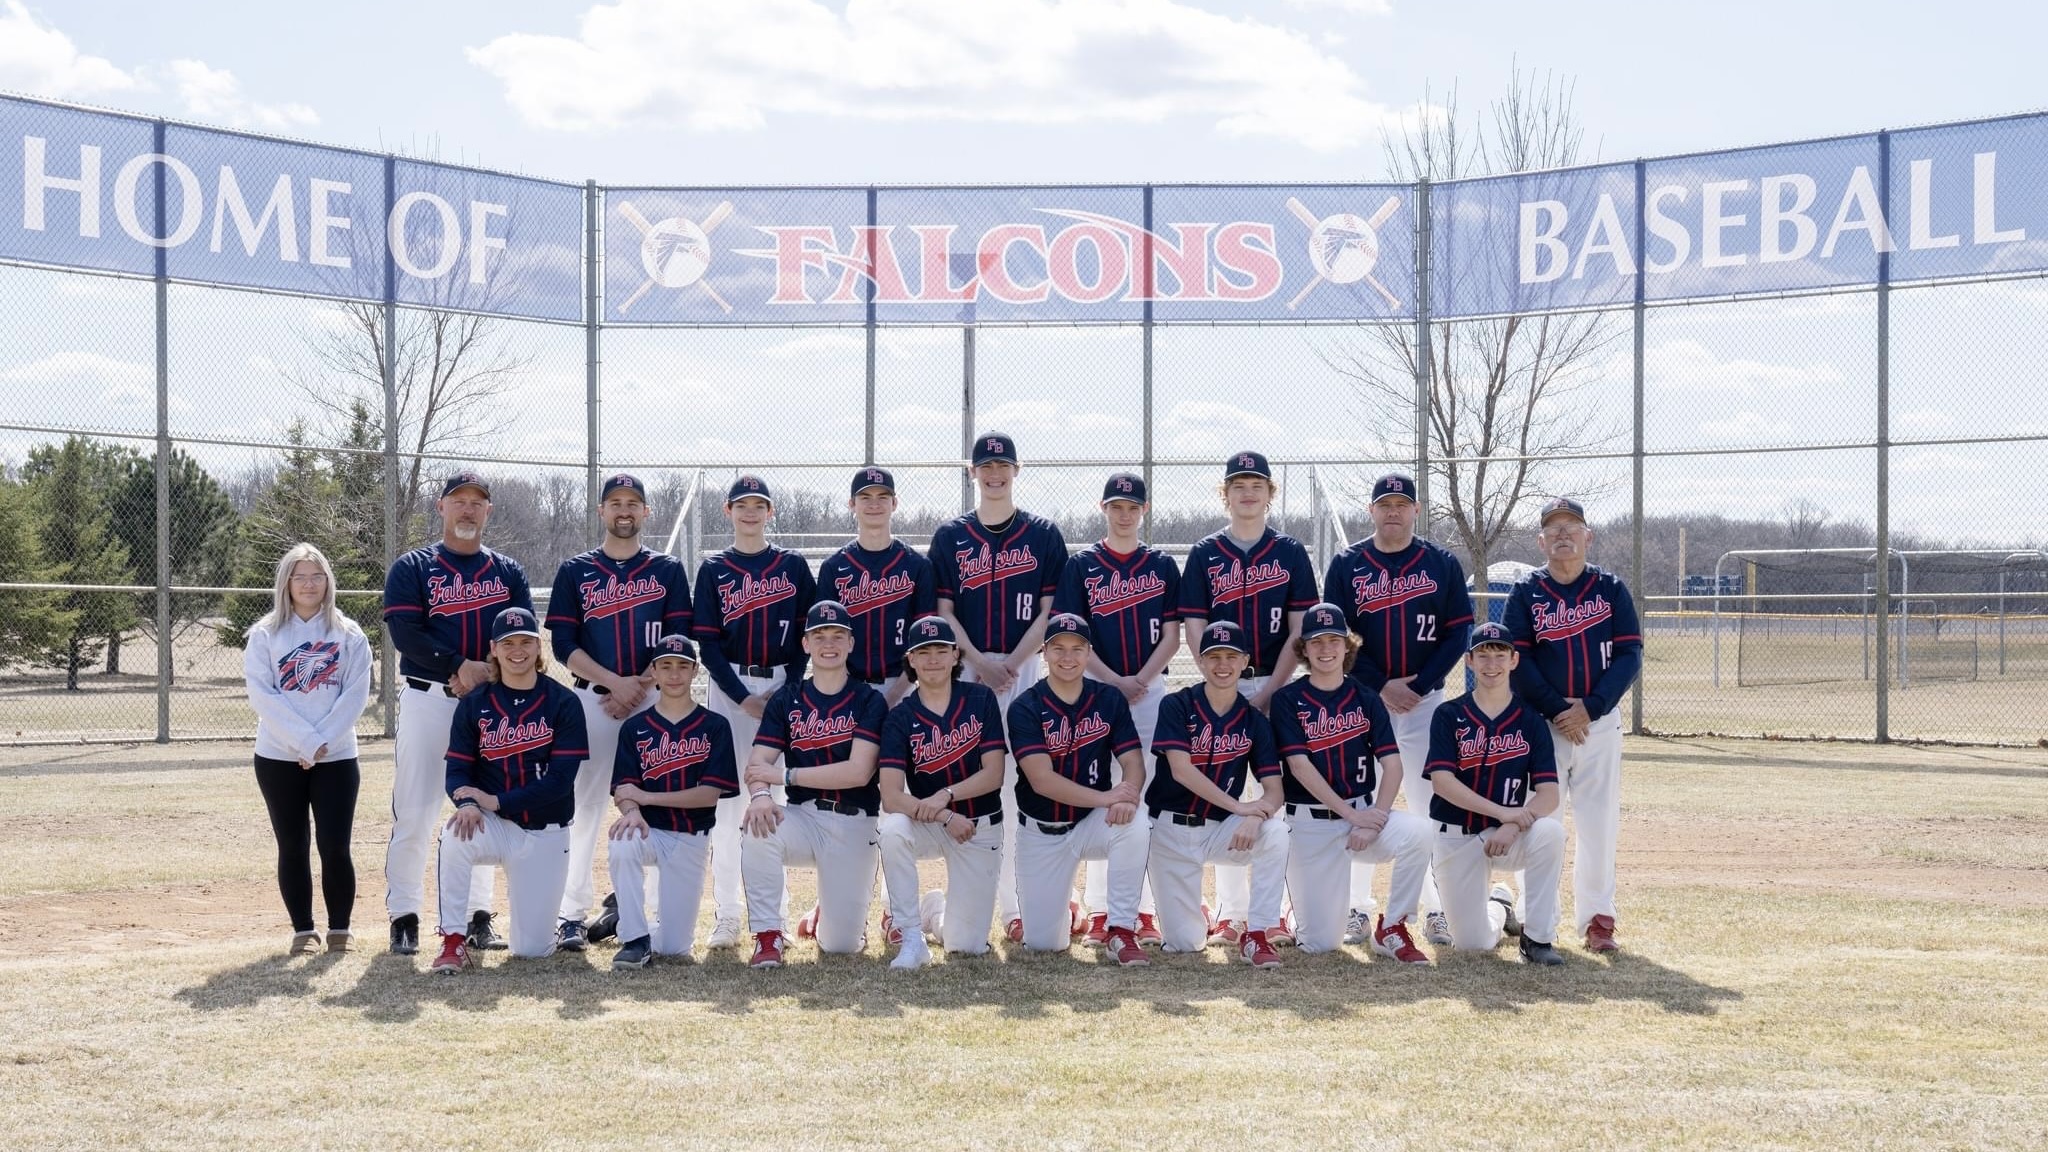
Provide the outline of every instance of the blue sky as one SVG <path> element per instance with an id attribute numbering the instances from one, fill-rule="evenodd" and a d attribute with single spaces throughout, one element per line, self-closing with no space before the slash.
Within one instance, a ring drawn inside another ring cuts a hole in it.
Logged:
<path id="1" fill-rule="evenodd" d="M 1383 177 L 1381 135 L 1456 84 L 1469 111 L 1500 94 L 1512 67 L 1571 78 L 1592 159 L 1626 159 L 2030 110 L 2042 104 L 2038 59 L 2048 8 L 2017 4 L 1639 4 L 1417 3 L 1404 0 L 1096 0 L 624 0 L 610 4 L 360 2 L 322 17 L 301 6 L 6 2 L 0 5 L 0 89 L 548 176 L 620 183 L 766 183 L 1356 180 Z M 1656 313 L 1651 338 L 1653 447 L 1805 444 L 1867 436 L 1869 297 Z M 607 454 L 618 459 L 730 460 L 858 450 L 858 425 L 826 394 L 764 442 L 726 381 L 745 363 L 793 384 L 859 371 L 856 333 L 730 332 L 691 341 L 620 333 L 607 346 Z M 1361 437 L 1334 424 L 1315 349 L 1299 332 L 1162 338 L 1161 451 L 1229 452 L 1239 439 L 1335 448 Z M 1992 340 L 1961 335 L 1962 297 L 1899 305 L 1919 326 L 1899 346 L 1895 435 L 1996 432 L 2048 316 L 2048 293 L 2007 287 L 1990 300 Z M 1069 454 L 1113 460 L 1136 446 L 1127 412 L 1137 337 L 1127 331 L 989 335 L 984 406 L 1023 437 L 1063 438 Z M 145 341 L 92 334 L 91 317 L 126 286 L 67 285 L 68 300 L 14 333 L 0 359 L 0 420 L 15 419 L 21 397 L 99 387 L 58 403 L 116 427 L 150 355 Z M 305 349 L 299 323 L 319 308 L 191 292 L 180 368 L 218 383 L 173 413 L 194 432 L 259 436 L 273 432 L 244 400 Z M 1894 475 L 1903 524 L 2013 543 L 2048 541 L 2040 447 L 1905 451 Z M 1793 497 L 1869 520 L 1869 454 L 1819 452 L 1653 464 L 1654 510 L 1770 515 Z M 883 345 L 885 454 L 939 455 L 954 434 L 956 334 L 903 331 Z M 581 398 L 580 334 L 541 334 L 526 399 L 538 408 Z M 707 418 L 671 433 L 619 414 L 645 396 L 686 397 Z M 581 422 L 527 426 L 518 450 L 574 458 Z M 1626 405 L 1625 364 L 1594 390 L 1603 406 Z M 1617 479 L 1615 466 L 1585 464 L 1573 478 L 1589 486 Z M 1058 403 L 1045 399 L 1047 373 L 1074 377 Z M 208 336 L 233 327 L 245 334 L 228 349 Z M 1058 499 L 1087 501 L 1078 473 Z M 1278 375 L 1250 398 L 1245 378 Z M 929 476 L 935 499 L 953 482 Z"/>

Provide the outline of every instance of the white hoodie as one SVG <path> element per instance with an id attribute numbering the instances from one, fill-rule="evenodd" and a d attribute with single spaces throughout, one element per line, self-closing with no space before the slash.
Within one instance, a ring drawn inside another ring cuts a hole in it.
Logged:
<path id="1" fill-rule="evenodd" d="M 258 756 L 285 761 L 313 760 L 323 744 L 327 747 L 319 762 L 346 760 L 357 756 L 355 725 L 367 702 L 370 676 L 370 653 L 365 635 L 356 623 L 342 616 L 338 632 L 324 628 L 318 616 L 309 622 L 291 613 L 275 631 L 260 621 L 247 632 L 244 668 L 251 703 L 258 717 L 255 751 Z"/>

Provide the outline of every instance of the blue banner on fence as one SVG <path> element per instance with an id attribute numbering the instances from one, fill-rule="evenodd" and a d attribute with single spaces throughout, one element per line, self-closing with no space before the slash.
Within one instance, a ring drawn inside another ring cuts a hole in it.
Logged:
<path id="1" fill-rule="evenodd" d="M 1400 321 L 1416 315 L 1417 188 L 1406 184 L 748 189 L 614 188 L 604 191 L 603 323 L 832 325 L 881 324 Z M 2048 270 L 2048 117 L 2029 116 L 1857 137 L 1431 185 L 1429 199 L 1431 315 L 1446 318 L 1776 293 Z M 562 321 L 584 317 L 585 190 L 579 186 L 197 128 L 23 100 L 0 100 L 0 259 L 147 276 L 162 268 L 175 279 L 378 301 L 390 290 L 399 303 Z"/>

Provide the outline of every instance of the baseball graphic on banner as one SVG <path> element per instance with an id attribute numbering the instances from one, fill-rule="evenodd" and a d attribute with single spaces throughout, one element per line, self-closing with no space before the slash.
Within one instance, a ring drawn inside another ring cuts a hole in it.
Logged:
<path id="1" fill-rule="evenodd" d="M 1302 289 L 1287 306 L 1291 312 L 1321 283 L 1344 285 L 1365 281 L 1378 291 L 1392 308 L 1401 308 L 1401 301 L 1372 274 L 1380 253 L 1377 231 L 1400 207 L 1399 197 L 1389 196 L 1369 219 L 1350 213 L 1337 213 L 1320 219 L 1298 199 L 1290 197 L 1286 206 L 1309 231 L 1308 255 L 1319 276 Z"/>

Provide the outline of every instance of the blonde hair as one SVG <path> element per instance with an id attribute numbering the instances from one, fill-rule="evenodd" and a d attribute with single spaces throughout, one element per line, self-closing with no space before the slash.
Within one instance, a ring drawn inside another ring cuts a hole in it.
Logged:
<path id="1" fill-rule="evenodd" d="M 258 626 L 273 632 L 295 617 L 290 594 L 290 580 L 297 565 L 302 562 L 310 562 L 316 565 L 324 577 L 322 603 L 318 613 L 322 626 L 329 631 L 341 630 L 344 619 L 335 607 L 336 595 L 335 581 L 330 563 L 321 550 L 311 543 L 301 542 L 286 551 L 278 563 L 275 576 L 273 609 L 258 622 Z"/>
<path id="2" fill-rule="evenodd" d="M 547 644 L 536 637 L 537 650 L 534 670 L 537 676 L 545 677 L 550 666 Z M 492 669 L 492 681 L 503 682 L 503 670 L 496 651 L 497 640 L 492 640 L 486 661 Z"/>
<path id="3" fill-rule="evenodd" d="M 1344 635 L 1346 643 L 1346 654 L 1343 664 L 1343 671 L 1348 674 L 1354 669 L 1362 643 L 1356 632 L 1347 631 Z M 1297 636 L 1291 644 L 1297 659 L 1305 669 L 1307 660 L 1307 638 Z"/>

